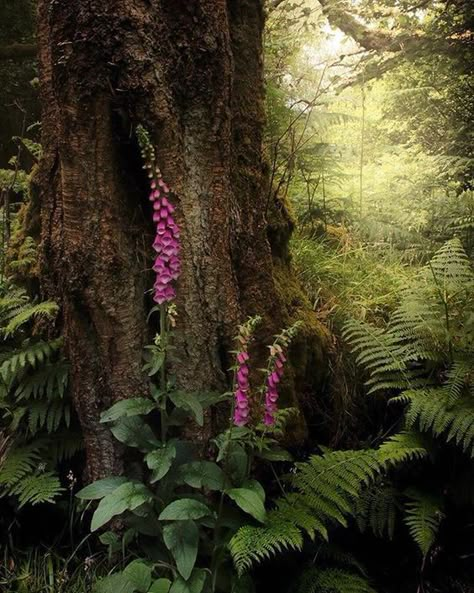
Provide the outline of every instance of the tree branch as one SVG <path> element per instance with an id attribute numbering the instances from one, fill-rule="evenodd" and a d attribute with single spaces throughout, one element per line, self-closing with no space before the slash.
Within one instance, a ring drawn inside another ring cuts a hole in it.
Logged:
<path id="1" fill-rule="evenodd" d="M 423 35 L 412 33 L 391 33 L 380 29 L 374 30 L 368 28 L 350 13 L 350 9 L 345 2 L 330 0 L 318 0 L 321 6 L 324 14 L 332 26 L 339 29 L 348 36 L 353 38 L 358 44 L 367 50 L 378 51 L 395 51 L 406 50 L 409 46 L 418 45 L 427 39 Z"/>
<path id="2" fill-rule="evenodd" d="M 0 46 L 0 60 L 4 60 L 8 59 L 19 60 L 35 58 L 37 54 L 37 48 L 35 44 L 18 44 L 20 43 L 3 46 Z"/>

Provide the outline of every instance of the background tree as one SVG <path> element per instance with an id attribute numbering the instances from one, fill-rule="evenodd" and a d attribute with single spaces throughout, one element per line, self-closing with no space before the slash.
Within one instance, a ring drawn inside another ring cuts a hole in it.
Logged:
<path id="1" fill-rule="evenodd" d="M 109 433 L 99 423 L 99 411 L 116 400 L 143 393 L 147 388 L 141 369 L 141 354 L 146 335 L 146 290 L 150 285 L 146 270 L 150 267 L 151 215 L 133 127 L 140 122 L 150 129 L 163 173 L 176 195 L 182 235 L 183 270 L 178 287 L 179 322 L 175 347 L 180 361 L 175 370 L 179 385 L 188 390 L 222 389 L 226 384 L 227 353 L 238 321 L 247 314 L 264 314 L 267 334 L 287 324 L 295 309 L 305 304 L 282 258 L 276 263 L 280 286 L 275 278 L 262 203 L 267 181 L 261 149 L 264 120 L 262 54 L 263 6 L 259 0 L 234 0 L 227 5 L 217 0 L 158 2 L 95 1 L 56 5 L 43 0 L 39 4 L 38 39 L 41 87 L 43 156 L 36 182 L 41 211 L 42 277 L 44 293 L 60 302 L 62 314 L 61 323 L 70 360 L 73 396 L 83 428 L 91 477 L 96 478 L 118 468 L 119 457 Z M 321 369 L 321 337 L 316 322 L 310 320 L 303 354 L 308 362 L 316 356 Z M 288 282 L 295 294 L 285 297 L 281 291 Z M 306 374 L 303 362 L 298 371 L 300 379 Z M 279 241 L 284 243 L 289 234 L 287 229 Z M 207 439 L 209 430 L 198 435 Z M 281 244 L 279 254 L 286 254 Z"/>

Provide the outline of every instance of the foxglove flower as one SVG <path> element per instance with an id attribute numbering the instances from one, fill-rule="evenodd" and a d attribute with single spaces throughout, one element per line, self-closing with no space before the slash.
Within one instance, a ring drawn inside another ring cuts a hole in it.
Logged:
<path id="1" fill-rule="evenodd" d="M 159 305 L 174 300 L 176 293 L 173 284 L 179 276 L 181 271 L 180 248 L 180 235 L 179 228 L 174 219 L 173 215 L 175 208 L 170 199 L 170 190 L 167 184 L 163 181 L 160 169 L 156 164 L 155 151 L 146 132 L 142 128 L 139 137 L 142 149 L 142 153 L 150 182 L 150 193 L 149 198 L 153 205 L 153 220 L 156 226 L 156 234 L 153 244 L 153 248 L 156 254 L 153 267 L 156 277 L 153 287 L 153 300 Z"/>
<path id="2" fill-rule="evenodd" d="M 268 426 L 274 425 L 275 421 L 275 414 L 278 408 L 277 403 L 279 395 L 278 390 L 278 385 L 283 375 L 284 367 L 286 359 L 280 347 L 276 347 L 275 355 L 272 357 L 273 365 L 267 377 L 267 382 L 265 396 L 265 403 L 264 424 Z"/>
<path id="3" fill-rule="evenodd" d="M 242 350 L 237 355 L 237 366 L 234 398 L 235 396 L 234 423 L 237 426 L 244 426 L 249 421 L 249 402 L 248 398 L 249 384 L 249 369 L 248 364 L 249 356 L 247 350 L 247 343 L 242 343 Z"/>

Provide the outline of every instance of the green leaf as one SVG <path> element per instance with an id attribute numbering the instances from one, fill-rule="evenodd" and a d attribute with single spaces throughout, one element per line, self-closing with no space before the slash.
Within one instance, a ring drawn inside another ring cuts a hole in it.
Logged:
<path id="1" fill-rule="evenodd" d="M 231 442 L 221 448 L 217 461 L 226 459 L 226 468 L 234 484 L 241 484 L 245 479 L 247 473 L 248 457 L 244 448 L 239 443 Z"/>
<path id="2" fill-rule="evenodd" d="M 146 398 L 132 398 L 119 401 L 106 411 L 101 414 L 100 422 L 103 423 L 115 421 L 123 417 L 130 417 L 138 415 L 147 415 L 155 406 L 154 402 Z"/>
<path id="3" fill-rule="evenodd" d="M 100 502 L 93 516 L 91 524 L 91 531 L 97 530 L 115 516 L 121 514 L 127 510 L 133 510 L 143 504 L 152 500 L 152 494 L 143 484 L 136 482 L 126 482 L 104 497 Z"/>
<path id="4" fill-rule="evenodd" d="M 135 586 L 124 573 L 116 573 L 99 580 L 93 589 L 94 593 L 135 593 Z"/>
<path id="5" fill-rule="evenodd" d="M 180 521 L 192 519 L 193 520 L 197 520 L 212 514 L 209 508 L 204 504 L 196 500 L 187 498 L 183 498 L 170 503 L 162 512 L 159 517 L 159 520 L 176 520 Z"/>
<path id="6" fill-rule="evenodd" d="M 206 577 L 206 571 L 201 569 L 196 569 L 193 573 L 190 579 L 186 581 L 181 578 L 175 580 L 171 588 L 170 593 L 201 593 L 203 589 L 205 583 Z"/>
<path id="7" fill-rule="evenodd" d="M 172 583 L 169 579 L 161 578 L 160 578 L 153 583 L 148 593 L 169 593 L 170 588 Z"/>
<path id="8" fill-rule="evenodd" d="M 249 514 L 262 523 L 265 522 L 266 511 L 262 500 L 259 494 L 254 491 L 247 488 L 235 488 L 226 491 L 226 494 L 245 512 Z"/>
<path id="9" fill-rule="evenodd" d="M 93 500 L 100 499 L 116 490 L 120 486 L 128 481 L 126 477 L 120 476 L 112 477 L 106 478 L 96 481 L 80 490 L 76 495 L 77 498 L 88 500 Z"/>
<path id="10" fill-rule="evenodd" d="M 256 480 L 248 480 L 243 484 L 243 488 L 251 490 L 257 494 L 264 504 L 266 495 L 263 486 Z"/>
<path id="11" fill-rule="evenodd" d="M 164 447 L 159 448 L 147 454 L 145 458 L 147 465 L 152 471 L 151 483 L 154 483 L 164 477 L 169 471 L 176 456 L 176 446 L 171 442 Z"/>
<path id="12" fill-rule="evenodd" d="M 117 534 L 111 531 L 109 531 L 104 533 L 99 536 L 99 541 L 104 545 L 108 546 L 111 553 L 113 553 L 121 549 L 122 546 L 119 538 Z"/>
<path id="13" fill-rule="evenodd" d="M 198 552 L 199 534 L 198 528 L 194 521 L 177 521 L 165 526 L 163 530 L 163 538 L 166 546 L 170 551 L 174 558 L 179 572 L 185 580 L 189 579 L 195 564 Z"/>
<path id="14" fill-rule="evenodd" d="M 135 447 L 141 450 L 149 450 L 159 444 L 150 427 L 146 424 L 142 418 L 138 417 L 126 417 L 120 419 L 111 429 L 112 433 L 117 440 L 131 447 Z"/>
<path id="15" fill-rule="evenodd" d="M 203 412 L 203 408 L 200 402 L 192 393 L 188 393 L 179 391 L 173 391 L 169 393 L 169 397 L 175 406 L 182 409 L 192 413 L 196 421 L 199 426 L 203 426 L 204 421 Z"/>
<path id="16" fill-rule="evenodd" d="M 150 350 L 151 352 L 149 360 L 143 365 L 143 370 L 147 372 L 150 377 L 156 374 L 162 367 L 165 360 L 165 352 L 156 352 L 156 346 L 147 346 L 146 348 Z"/>
<path id="17" fill-rule="evenodd" d="M 215 463 L 208 461 L 197 461 L 182 465 L 179 469 L 179 476 L 182 481 L 193 488 L 204 488 L 210 490 L 215 490 L 219 491 L 224 488 L 225 480 L 225 475 L 221 468 Z"/>
<path id="18" fill-rule="evenodd" d="M 257 456 L 267 461 L 273 462 L 288 461 L 293 461 L 293 456 L 287 451 L 283 449 L 278 448 L 276 449 L 264 450 L 258 453 L 257 452 Z"/>
<path id="19" fill-rule="evenodd" d="M 125 568 L 123 572 L 133 584 L 136 590 L 140 593 L 147 593 L 151 585 L 152 577 L 151 579 L 152 567 L 139 560 L 134 560 Z"/>

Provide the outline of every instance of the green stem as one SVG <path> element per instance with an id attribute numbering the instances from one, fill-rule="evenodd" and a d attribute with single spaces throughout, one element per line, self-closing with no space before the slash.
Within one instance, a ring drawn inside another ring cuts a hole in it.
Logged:
<path id="1" fill-rule="evenodd" d="M 213 548 L 211 564 L 212 583 L 211 584 L 211 593 L 215 593 L 219 566 L 218 559 L 218 540 L 222 518 L 222 514 L 224 502 L 225 492 L 227 484 L 225 483 L 221 492 L 220 497 L 217 517 L 213 537 Z M 231 411 L 229 421 L 229 428 L 227 441 L 225 447 L 225 451 L 223 459 L 224 474 L 227 483 L 227 470 L 228 454 L 232 437 L 233 423 L 233 419 L 235 408 L 235 402 L 233 399 L 231 407 Z M 235 372 L 232 384 L 235 385 Z"/>
<path id="2" fill-rule="evenodd" d="M 163 444 L 166 444 L 167 434 L 167 389 L 166 366 L 167 338 L 167 309 L 165 303 L 160 306 L 160 345 L 163 357 L 160 373 L 160 389 L 162 393 L 161 412 L 160 416 L 161 422 L 161 439 Z"/>

